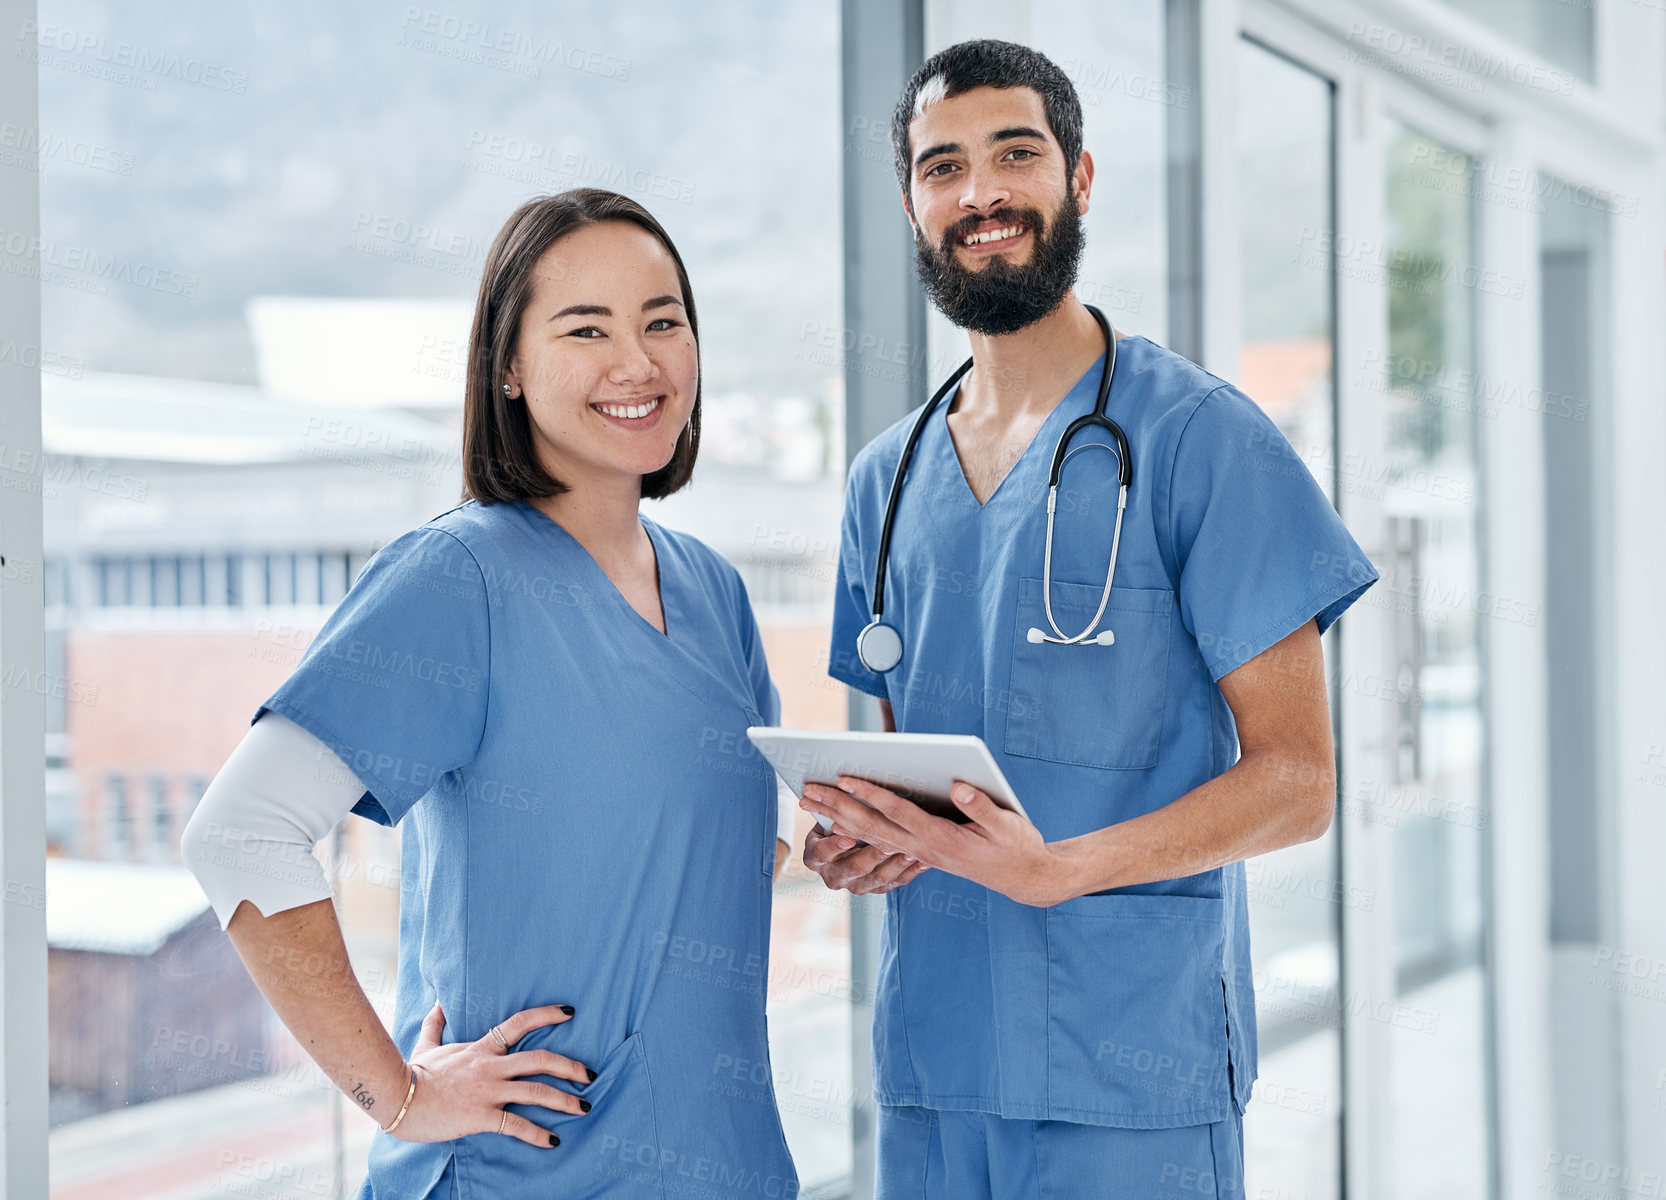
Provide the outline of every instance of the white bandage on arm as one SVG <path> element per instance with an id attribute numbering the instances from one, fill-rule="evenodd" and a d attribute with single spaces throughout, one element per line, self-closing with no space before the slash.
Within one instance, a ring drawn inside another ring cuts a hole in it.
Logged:
<path id="1" fill-rule="evenodd" d="M 182 835 L 182 853 L 225 929 L 242 900 L 248 899 L 264 916 L 333 896 L 321 865 L 311 851 L 349 811 L 366 792 L 364 785 L 322 741 L 292 721 L 269 709 L 255 722 L 205 792 Z"/>
<path id="2" fill-rule="evenodd" d="M 777 836 L 778 840 L 786 843 L 790 850 L 794 844 L 794 829 L 798 798 L 784 780 L 777 776 L 777 795 L 778 813 Z"/>

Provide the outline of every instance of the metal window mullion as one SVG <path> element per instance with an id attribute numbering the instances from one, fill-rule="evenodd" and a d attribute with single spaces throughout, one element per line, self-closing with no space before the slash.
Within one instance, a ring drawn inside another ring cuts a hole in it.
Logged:
<path id="1" fill-rule="evenodd" d="M 846 464 L 870 439 L 925 399 L 926 317 L 924 298 L 914 273 L 912 242 L 886 140 L 867 137 L 870 131 L 884 128 L 904 84 L 924 57 L 924 0 L 841 0 L 841 50 L 842 242 L 844 277 L 844 344 L 858 348 L 847 352 L 844 372 Z M 864 1099 L 872 1094 L 870 1043 L 881 917 L 872 905 L 850 906 L 852 1095 Z M 874 1108 L 857 1102 L 851 1110 L 852 1161 L 851 1200 L 868 1200 L 873 1196 L 875 1155 Z M 883 370 L 863 370 L 863 346 L 907 347 L 903 372 L 891 360 Z M 874 700 L 852 691 L 849 716 L 851 728 L 878 728 L 878 710 Z"/>
<path id="2" fill-rule="evenodd" d="M 0 577 L 0 680 L 8 681 L 0 714 L 0 859 L 9 896 L 44 898 L 45 826 L 45 702 L 41 689 L 31 685 L 44 672 L 42 571 Z M 44 903 L 0 904 L 0 1127 L 0 1193 L 14 1200 L 47 1197 L 47 964 Z M 41 461 L 41 309 L 38 272 L 0 272 L 0 330 L 25 352 L 0 360 L 0 441 L 16 461 Z M 43 557 L 42 498 L 38 489 L 0 488 L 0 551 L 12 562 L 40 564 Z M 21 38 L 0 73 L 0 127 L 39 131 L 37 62 L 30 43 Z M 39 246 L 40 224 L 38 154 L 33 167 L 0 166 L 0 227 L 24 244 Z M 36 0 L 0 0 L 0 29 L 28 30 L 37 22 Z"/>

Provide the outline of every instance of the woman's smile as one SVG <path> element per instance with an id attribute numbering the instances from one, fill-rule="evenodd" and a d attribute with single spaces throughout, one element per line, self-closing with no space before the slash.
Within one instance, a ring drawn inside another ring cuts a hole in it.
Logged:
<path id="1" fill-rule="evenodd" d="M 593 402 L 589 406 L 612 424 L 637 431 L 652 429 L 658 424 L 664 407 L 662 394 L 621 399 L 617 401 Z"/>

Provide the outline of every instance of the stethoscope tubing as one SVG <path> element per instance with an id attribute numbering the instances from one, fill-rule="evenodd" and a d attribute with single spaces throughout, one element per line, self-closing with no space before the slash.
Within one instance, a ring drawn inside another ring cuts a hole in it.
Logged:
<path id="1" fill-rule="evenodd" d="M 1066 645 L 1110 644 L 1111 632 L 1106 630 L 1103 641 L 1093 633 L 1107 608 L 1115 571 L 1128 490 L 1132 481 L 1131 453 L 1124 431 L 1106 413 L 1117 357 L 1116 339 L 1107 319 L 1095 306 L 1087 306 L 1106 338 L 1105 364 L 1102 369 L 1094 411 L 1073 421 L 1061 435 L 1050 467 L 1043 577 L 1044 611 L 1055 636 L 1034 637 L 1042 631 L 1031 629 L 1031 640 Z M 1062 633 L 1051 607 L 1051 565 L 1057 490 L 1064 464 L 1075 452 L 1105 443 L 1093 443 L 1071 448 L 1069 443 L 1079 431 L 1090 426 L 1105 428 L 1116 445 L 1106 447 L 1117 457 L 1119 489 L 1116 521 L 1107 576 L 1098 609 L 1086 629 L 1074 638 Z M 970 357 L 947 378 L 923 408 L 906 439 L 891 482 L 877 549 L 870 624 L 857 637 L 857 653 L 865 669 L 880 675 L 894 668 L 902 655 L 900 633 L 883 621 L 884 597 L 890 547 L 901 491 L 918 441 L 937 406 L 974 365 Z M 887 647 L 884 663 L 870 662 L 866 647 L 883 644 Z M 886 630 L 892 636 L 870 639 L 870 635 Z"/>
<path id="2" fill-rule="evenodd" d="M 1053 613 L 1051 605 L 1051 565 L 1057 484 L 1049 486 L 1047 513 L 1047 528 L 1044 552 L 1043 595 L 1045 616 L 1056 637 L 1040 639 L 1054 644 L 1071 645 L 1087 644 L 1103 616 L 1111 593 L 1120 542 L 1120 536 L 1127 495 L 1127 485 L 1119 485 L 1118 505 L 1107 577 L 1096 612 L 1082 633 L 1072 637 L 1063 632 Z M 1090 448 L 1084 444 L 1076 450 Z"/>

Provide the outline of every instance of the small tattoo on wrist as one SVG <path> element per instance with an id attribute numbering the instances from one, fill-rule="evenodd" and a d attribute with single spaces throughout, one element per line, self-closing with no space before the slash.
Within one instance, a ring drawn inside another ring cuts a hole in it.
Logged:
<path id="1" fill-rule="evenodd" d="M 375 1102 L 373 1098 L 366 1092 L 364 1083 L 354 1085 L 349 1094 L 366 1111 L 372 1108 Z"/>

